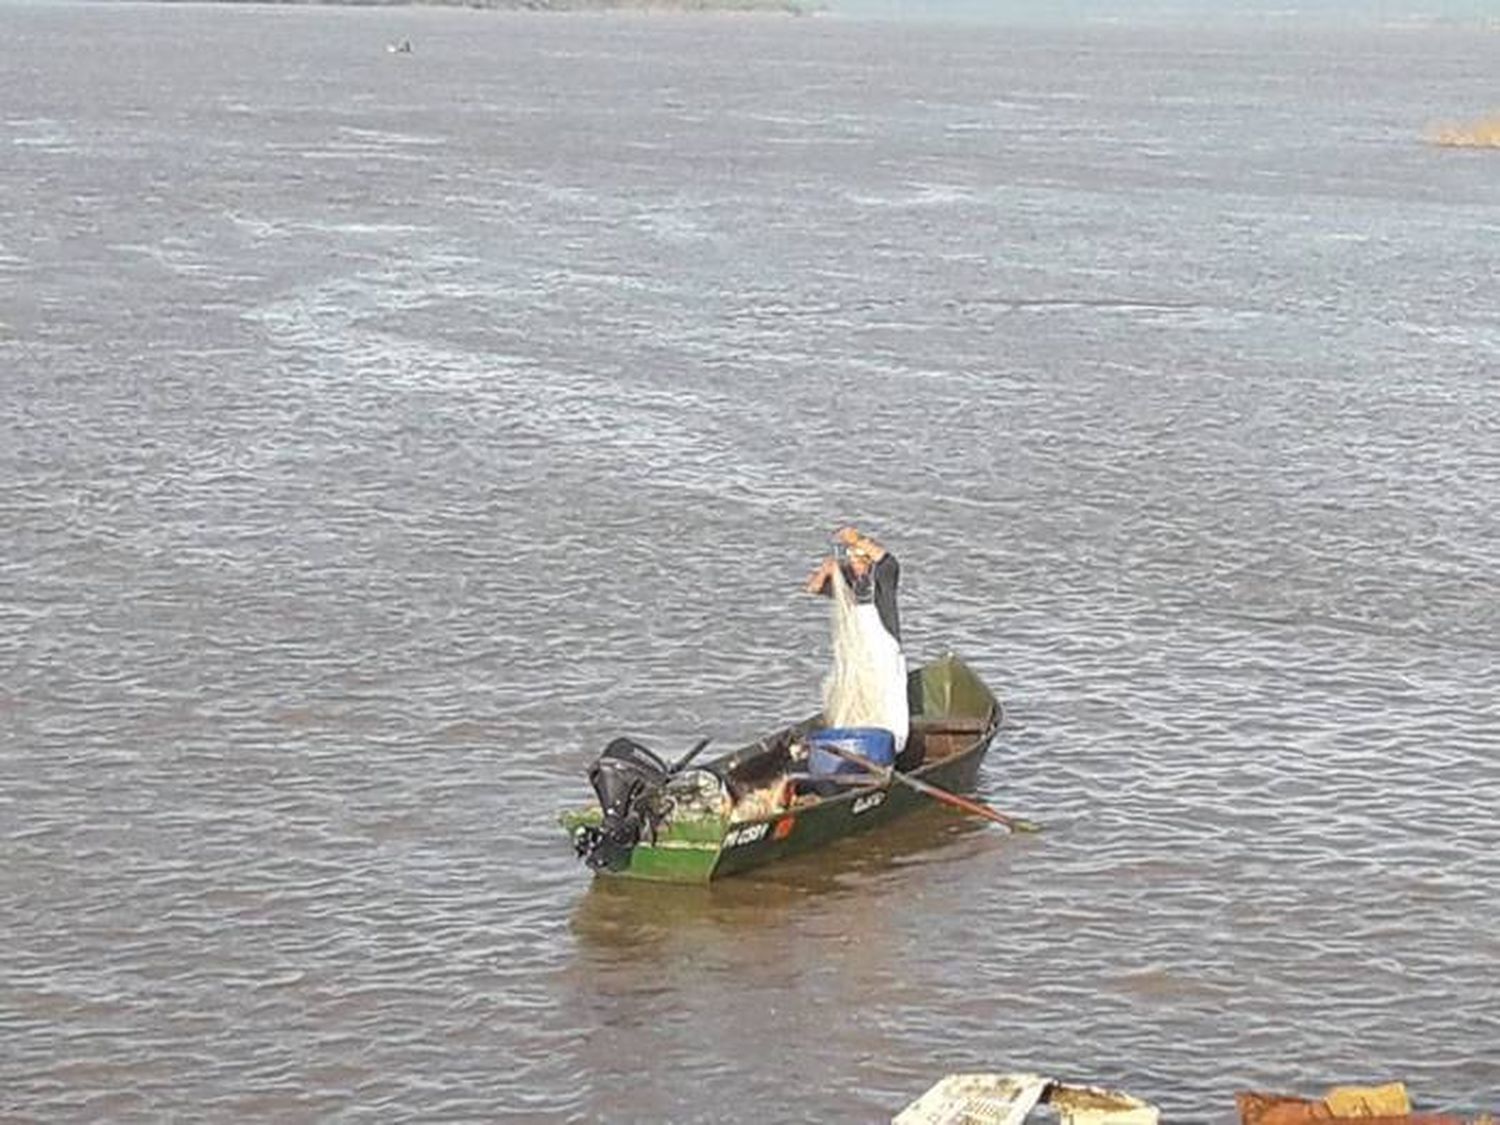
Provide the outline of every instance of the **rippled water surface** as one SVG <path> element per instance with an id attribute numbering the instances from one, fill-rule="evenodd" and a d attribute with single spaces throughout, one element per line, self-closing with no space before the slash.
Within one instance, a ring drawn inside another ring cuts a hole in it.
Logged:
<path id="1" fill-rule="evenodd" d="M 23 6 L 0 16 L 0 951 L 0 1117 L 30 1119 L 881 1121 L 949 1070 L 1027 1068 L 1116 1084 L 1161 1102 L 1169 1120 L 1226 1120 L 1235 1088 L 1404 1077 L 1427 1108 L 1500 1104 L 1500 388 L 1500 154 L 1426 147 L 1423 129 L 1493 109 L 1500 35 L 1457 28 L 1032 29 L 664 15 L 562 18 L 463 11 Z M 590 885 L 552 817 L 587 794 L 582 771 L 607 738 L 629 731 L 671 752 L 708 733 L 725 745 L 812 710 L 827 657 L 825 609 L 796 591 L 832 528 L 853 519 L 893 544 L 904 562 L 903 619 L 914 660 L 956 649 L 998 687 L 1012 718 L 982 774 L 982 795 L 1049 828 L 1023 839 L 932 809 L 883 836 L 708 890 Z"/>

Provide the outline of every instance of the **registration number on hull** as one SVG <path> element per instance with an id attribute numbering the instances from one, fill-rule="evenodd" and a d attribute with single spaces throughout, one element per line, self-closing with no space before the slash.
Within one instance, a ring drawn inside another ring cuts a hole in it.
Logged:
<path id="1" fill-rule="evenodd" d="M 745 826 L 731 831 L 724 838 L 723 847 L 730 848 L 751 844 L 764 838 L 769 830 L 770 824 L 765 822 Z"/>
<path id="2" fill-rule="evenodd" d="M 886 799 L 887 793 L 884 789 L 857 798 L 852 805 L 852 814 L 858 815 L 880 806 Z"/>

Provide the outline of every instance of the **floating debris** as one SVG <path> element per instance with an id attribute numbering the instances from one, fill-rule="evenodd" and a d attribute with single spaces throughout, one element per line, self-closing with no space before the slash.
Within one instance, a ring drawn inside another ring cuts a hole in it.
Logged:
<path id="1" fill-rule="evenodd" d="M 1242 1125 L 1300 1125 L 1311 1122 L 1325 1123 L 1356 1122 L 1366 1125 L 1465 1125 L 1465 1118 L 1446 1114 L 1414 1113 L 1405 1084 L 1395 1081 L 1376 1086 L 1359 1086 L 1347 1085 L 1334 1087 L 1321 1099 L 1310 1099 L 1289 1095 L 1258 1092 L 1241 1092 L 1235 1095 Z M 1487 1116 L 1475 1120 L 1473 1125 L 1494 1125 Z"/>
<path id="2" fill-rule="evenodd" d="M 1159 1125 L 1158 1107 L 1124 1093 L 1085 1085 L 1069 1084 L 1029 1073 L 992 1074 L 948 1074 L 892 1119 L 892 1125 L 1023 1125 L 1044 1120 L 1062 1125 Z M 1373 1086 L 1341 1085 L 1332 1088 L 1320 1099 L 1254 1091 L 1239 1092 L 1235 1097 L 1241 1125 L 1337 1125 L 1341 1122 L 1356 1125 L 1500 1125 L 1491 1114 L 1471 1118 L 1443 1113 L 1415 1113 L 1404 1083 L 1395 1081 Z"/>
<path id="3" fill-rule="evenodd" d="M 1433 144 L 1446 147 L 1500 148 L 1500 116 L 1493 116 L 1470 124 L 1452 124 L 1435 127 L 1428 132 L 1427 139 Z"/>
<path id="4" fill-rule="evenodd" d="M 1158 1125 L 1159 1113 L 1156 1107 L 1126 1094 L 1090 1086 L 1065 1084 L 1034 1074 L 953 1074 L 945 1077 L 893 1119 L 893 1125 L 1022 1125 L 1038 1105 L 1052 1109 L 1060 1125 Z"/>

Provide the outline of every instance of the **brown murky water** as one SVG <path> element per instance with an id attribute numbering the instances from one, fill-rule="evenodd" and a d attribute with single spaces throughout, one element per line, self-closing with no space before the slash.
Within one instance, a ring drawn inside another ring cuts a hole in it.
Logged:
<path id="1" fill-rule="evenodd" d="M 1234 1088 L 1404 1077 L 1427 1107 L 1500 1103 L 1500 615 L 1499 164 L 1491 153 L 1424 146 L 1426 127 L 1493 109 L 1500 36 L 1456 28 L 1019 28 L 673 16 L 549 18 L 463 11 L 57 6 L 0 7 L 0 917 L 0 1116 L 16 1119 L 878 1121 L 951 1069 L 1029 1068 L 1118 1084 L 1162 1103 L 1170 1120 L 1225 1120 Z M 933 810 L 884 837 L 710 891 L 590 886 L 552 820 L 607 737 L 629 731 L 672 751 L 707 733 L 726 743 L 811 709 L 827 654 L 823 608 L 795 591 L 831 527 L 854 518 L 894 545 L 905 563 L 903 620 L 914 659 L 956 649 L 1000 688 L 1013 718 L 985 769 L 982 794 L 1049 827 L 1024 840 Z"/>

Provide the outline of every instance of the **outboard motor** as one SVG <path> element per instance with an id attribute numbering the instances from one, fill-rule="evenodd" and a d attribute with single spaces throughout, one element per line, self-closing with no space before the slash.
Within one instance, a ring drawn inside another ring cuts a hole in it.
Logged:
<path id="1" fill-rule="evenodd" d="M 574 845 L 578 855 L 594 870 L 617 870 L 628 865 L 630 854 L 645 831 L 654 834 L 661 817 L 660 798 L 667 782 L 674 770 L 652 751 L 631 739 L 620 737 L 610 742 L 589 771 L 588 776 L 603 811 L 603 822 L 597 827 L 587 826 L 576 830 Z"/>

